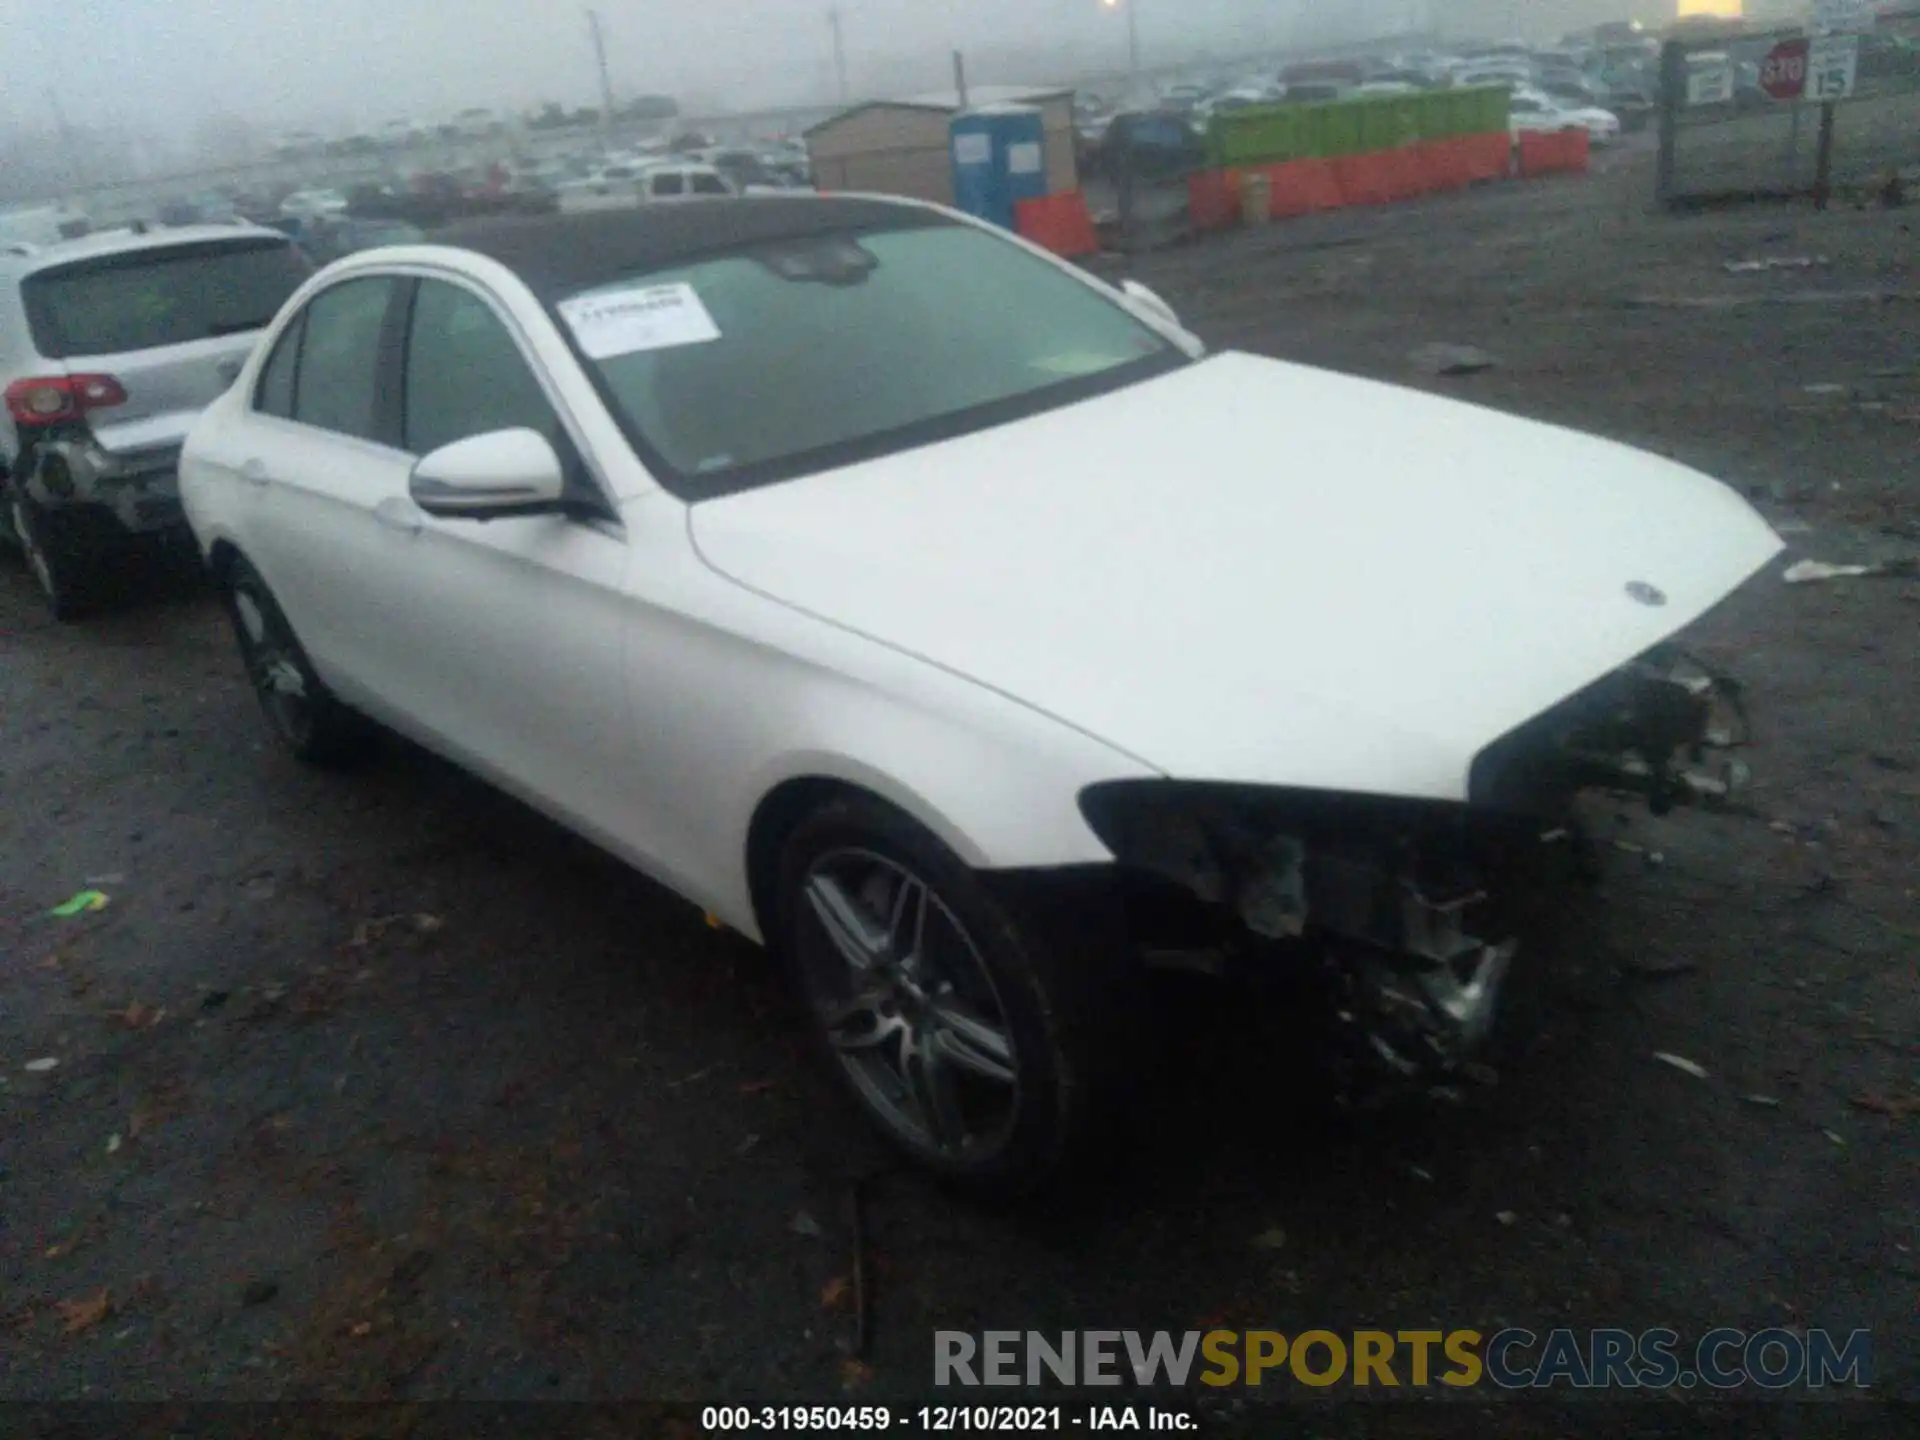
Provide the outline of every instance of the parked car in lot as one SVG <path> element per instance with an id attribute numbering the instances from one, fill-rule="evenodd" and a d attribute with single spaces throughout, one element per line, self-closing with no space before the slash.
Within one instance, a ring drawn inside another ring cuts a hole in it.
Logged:
<path id="1" fill-rule="evenodd" d="M 1144 958 L 1292 978 L 1323 1012 L 1333 1052 L 1397 1084 L 1445 1078 L 1483 1041 L 1515 950 L 1513 871 L 1558 850 L 1583 786 L 1642 792 L 1657 806 L 1732 782 L 1705 762 L 1722 736 L 1717 684 L 1669 643 L 1782 548 L 1742 497 L 1666 459 L 1490 410 L 1241 353 L 1209 354 L 1150 290 L 1108 284 L 990 226 L 920 203 L 811 197 L 705 202 L 450 229 L 436 245 L 350 256 L 306 283 L 187 445 L 182 494 L 270 724 L 292 754 L 320 763 L 350 756 L 378 720 L 453 758 L 602 844 L 778 955 L 820 1052 L 887 1137 L 950 1179 L 1006 1189 L 1038 1184 L 1096 1141 L 1141 1077 Z"/>
<path id="2" fill-rule="evenodd" d="M 296 190 L 284 198 L 279 205 L 279 214 L 285 218 L 308 220 L 346 215 L 350 207 L 346 196 L 337 190 L 329 189 Z"/>
<path id="3" fill-rule="evenodd" d="M 203 224 L 232 223 L 239 218 L 235 204 L 229 196 L 216 192 L 205 192 L 197 195 L 180 197 L 163 202 L 157 206 L 155 217 L 160 224 L 175 227 Z"/>
<path id="4" fill-rule="evenodd" d="M 788 167 L 775 163 L 773 156 L 767 152 L 739 147 L 718 147 L 697 157 L 701 163 L 709 166 L 725 179 L 732 194 L 761 190 L 783 190 L 796 188 L 796 182 Z"/>
<path id="5" fill-rule="evenodd" d="M 1116 115 L 1109 124 L 1099 145 L 1084 157 L 1091 175 L 1117 177 L 1124 171 L 1139 179 L 1152 181 L 1177 178 L 1203 166 L 1206 161 L 1205 140 L 1186 114 L 1170 111 L 1126 112 Z"/>
<path id="6" fill-rule="evenodd" d="M 1354 99 L 1394 98 L 1421 93 L 1424 88 L 1411 82 L 1400 80 L 1370 80 L 1355 88 L 1351 93 Z"/>
<path id="7" fill-rule="evenodd" d="M 1192 113 L 1208 99 L 1209 91 L 1207 86 L 1190 82 L 1170 84 L 1162 91 L 1159 102 L 1160 108 L 1177 113 Z"/>
<path id="8" fill-rule="evenodd" d="M 0 383 L 7 411 L 0 423 L 0 474 L 6 523 L 55 616 L 66 620 L 83 612 L 130 539 L 180 526 L 175 472 L 180 446 L 198 411 L 231 383 L 263 327 L 311 271 L 288 237 L 268 229 L 231 225 L 107 232 L 14 256 L 0 255 Z"/>
<path id="9" fill-rule="evenodd" d="M 312 227 L 303 240 L 303 247 L 312 259 L 320 263 L 327 263 L 358 251 L 386 246 L 418 244 L 425 239 L 425 232 L 418 226 L 401 220 L 348 218 Z"/>
<path id="10" fill-rule="evenodd" d="M 1594 106 L 1566 106 L 1537 90 L 1516 90 L 1510 99 L 1510 127 L 1514 139 L 1529 133 L 1553 133 L 1581 128 L 1587 132 L 1592 146 L 1603 147 L 1616 143 L 1622 132 L 1621 120 L 1611 112 Z"/>
<path id="11" fill-rule="evenodd" d="M 1295 81 L 1286 86 L 1285 103 L 1316 104 L 1344 100 L 1354 96 L 1355 88 L 1338 82 L 1326 81 Z"/>
<path id="12" fill-rule="evenodd" d="M 1533 77 L 1532 68 L 1523 61 L 1485 63 L 1457 71 L 1452 78 L 1452 85 L 1456 88 L 1505 87 L 1512 88 L 1529 84 Z"/>
<path id="13" fill-rule="evenodd" d="M 667 162 L 646 167 L 641 176 L 641 194 L 644 201 L 654 202 L 723 197 L 737 194 L 735 184 L 713 166 L 705 163 Z"/>
<path id="14" fill-rule="evenodd" d="M 590 170 L 587 174 L 563 181 L 554 188 L 560 214 L 588 213 L 602 210 L 631 208 L 640 202 L 639 177 L 642 167 L 635 163 L 608 163 Z"/>
<path id="15" fill-rule="evenodd" d="M 1601 107 L 1611 112 L 1620 120 L 1623 133 L 1630 134 L 1642 133 L 1651 127 L 1657 117 L 1658 107 L 1651 91 L 1618 86 L 1606 90 Z"/>
<path id="16" fill-rule="evenodd" d="M 642 163 L 611 164 L 584 178 L 560 185 L 556 193 L 559 213 L 572 214 L 631 208 L 640 204 L 732 196 L 736 193 L 733 185 L 719 170 L 703 162 L 671 160 Z"/>
<path id="17" fill-rule="evenodd" d="M 23 254 L 35 248 L 59 243 L 63 240 L 84 236 L 92 226 L 85 213 L 63 201 L 27 206 L 13 206 L 0 211 L 0 249 L 11 249 Z"/>

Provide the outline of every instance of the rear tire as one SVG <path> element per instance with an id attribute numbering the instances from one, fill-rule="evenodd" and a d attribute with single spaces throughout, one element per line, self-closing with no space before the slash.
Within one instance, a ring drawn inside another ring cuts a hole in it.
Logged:
<path id="1" fill-rule="evenodd" d="M 117 528 L 110 517 L 96 512 L 93 507 L 49 508 L 37 503 L 17 481 L 7 488 L 8 517 L 30 573 L 41 592 L 54 619 L 63 623 L 82 618 L 97 604 L 102 581 L 118 547 Z"/>
<path id="2" fill-rule="evenodd" d="M 264 580 L 246 560 L 237 558 L 226 572 L 221 589 L 249 677 L 271 730 L 286 750 L 303 763 L 324 768 L 340 767 L 363 757 L 376 734 L 370 721 L 338 700 L 321 681 Z"/>
<path id="3" fill-rule="evenodd" d="M 825 805 L 796 827 L 781 852 L 771 939 L 793 983 L 817 1049 L 883 1136 L 911 1160 L 949 1182 L 985 1194 L 1012 1198 L 1046 1186 L 1100 1157 L 1149 1059 L 1137 961 L 1097 923 L 1082 931 L 1093 943 L 1075 943 L 1076 927 L 1050 927 L 1046 939 L 1016 916 L 974 872 L 914 821 L 869 796 L 850 794 Z"/>

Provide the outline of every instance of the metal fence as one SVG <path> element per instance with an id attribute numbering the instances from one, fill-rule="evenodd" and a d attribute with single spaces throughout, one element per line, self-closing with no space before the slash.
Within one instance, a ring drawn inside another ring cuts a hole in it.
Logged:
<path id="1" fill-rule="evenodd" d="M 1833 190 L 1890 192 L 1896 176 L 1912 186 L 1920 160 L 1920 5 L 1880 15 L 1855 37 L 1814 35 L 1806 27 L 1792 26 L 1728 38 L 1669 41 L 1662 56 L 1659 103 L 1661 142 L 1656 199 L 1672 208 L 1736 200 L 1812 196 L 1823 204 Z"/>

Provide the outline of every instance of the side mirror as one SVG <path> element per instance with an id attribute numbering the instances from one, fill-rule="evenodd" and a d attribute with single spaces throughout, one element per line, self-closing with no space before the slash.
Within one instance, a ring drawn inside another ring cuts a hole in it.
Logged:
<path id="1" fill-rule="evenodd" d="M 1148 312 L 1156 318 L 1176 328 L 1183 328 L 1176 312 L 1171 305 L 1150 288 L 1139 282 L 1130 278 L 1122 281 L 1121 288 L 1123 294 L 1138 307 Z"/>
<path id="2" fill-rule="evenodd" d="M 566 484 L 562 463 L 552 444 L 534 429 L 518 428 L 485 433 L 446 445 L 420 458 L 411 472 L 408 489 L 413 502 L 429 514 L 445 518 L 485 519 L 559 511 L 565 501 Z"/>

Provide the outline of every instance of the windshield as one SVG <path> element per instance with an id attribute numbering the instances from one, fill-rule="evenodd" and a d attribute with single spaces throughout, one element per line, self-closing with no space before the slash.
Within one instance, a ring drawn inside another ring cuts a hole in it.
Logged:
<path id="1" fill-rule="evenodd" d="M 595 288 L 559 306 L 612 403 L 647 457 L 690 498 L 726 493 L 947 438 L 1111 389 L 1182 363 L 1181 352 L 1096 290 L 1019 247 L 971 226 L 943 223 L 786 242 L 710 258 Z"/>
<path id="2" fill-rule="evenodd" d="M 144 249 L 47 269 L 28 276 L 21 289 L 38 351 L 47 358 L 112 354 L 156 348 L 263 328 L 311 270 L 293 247 L 283 241 L 217 242 L 169 248 Z"/>

